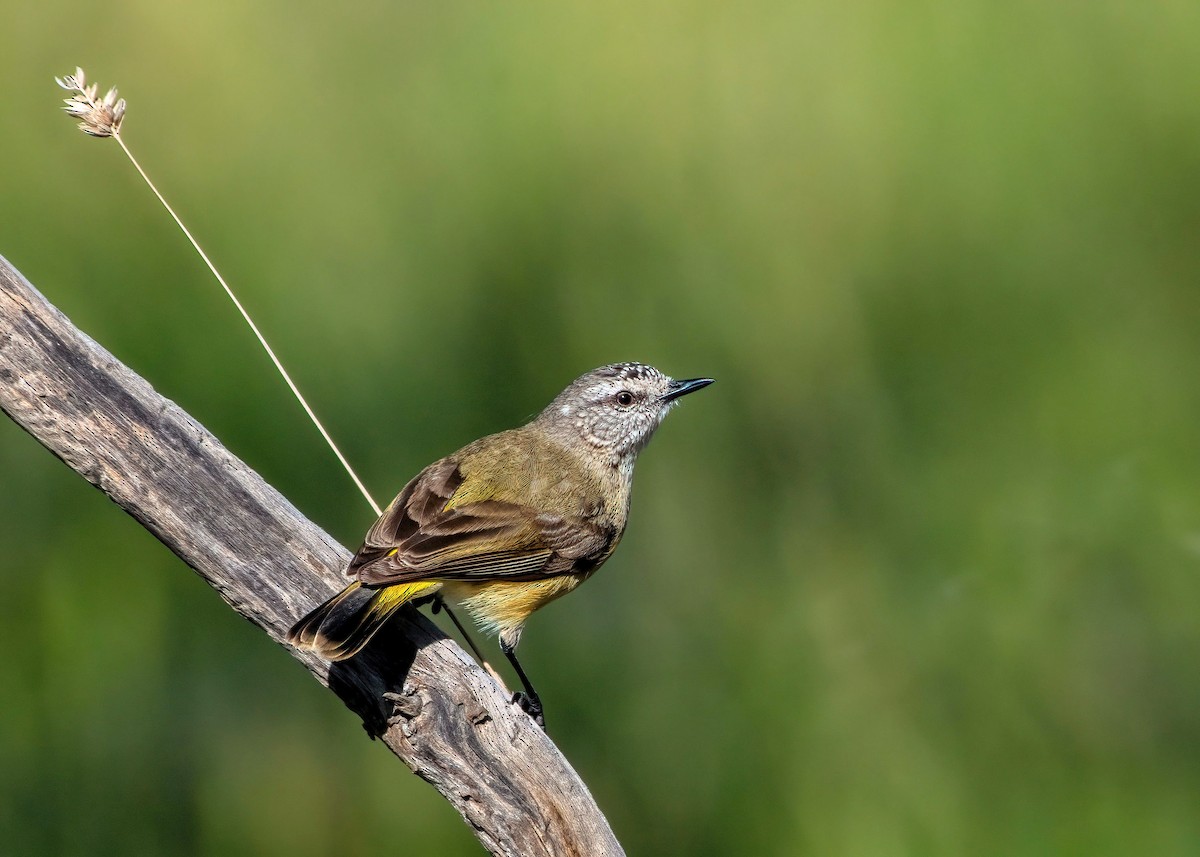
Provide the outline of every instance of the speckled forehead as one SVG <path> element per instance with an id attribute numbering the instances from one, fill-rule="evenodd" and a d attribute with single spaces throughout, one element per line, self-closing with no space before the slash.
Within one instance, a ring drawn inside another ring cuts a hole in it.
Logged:
<path id="1" fill-rule="evenodd" d="M 666 377 L 658 370 L 651 366 L 644 364 L 631 362 L 625 363 L 613 364 L 598 370 L 598 374 L 616 381 L 636 380 L 647 381 L 661 381 Z"/>

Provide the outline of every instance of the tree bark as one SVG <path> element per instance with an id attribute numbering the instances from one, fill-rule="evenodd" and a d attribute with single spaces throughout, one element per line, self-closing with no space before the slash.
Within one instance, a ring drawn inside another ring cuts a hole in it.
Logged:
<path id="1" fill-rule="evenodd" d="M 619 855 L 624 853 L 583 782 L 550 740 L 458 646 L 415 610 L 404 611 L 355 659 L 334 664 L 286 645 L 283 637 L 294 620 L 339 588 L 349 553 L 302 514 L 191 417 L 74 326 L 0 256 L 0 408 L 55 455 L 127 511 L 210 584 L 232 608 L 263 629 L 362 718 L 367 729 L 454 806 L 490 853 L 500 855 Z"/>

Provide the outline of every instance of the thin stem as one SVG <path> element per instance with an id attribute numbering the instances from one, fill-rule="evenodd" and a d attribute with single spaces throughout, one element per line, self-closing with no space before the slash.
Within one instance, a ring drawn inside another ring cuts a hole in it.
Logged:
<path id="1" fill-rule="evenodd" d="M 320 421 L 253 320 L 212 262 L 182 221 L 153 183 L 124 142 L 119 132 L 114 132 L 113 136 L 140 175 L 181 230 L 217 280 L 253 332 L 293 394 L 367 502 L 377 516 L 382 515 L 382 509 L 375 501 Z"/>
<path id="2" fill-rule="evenodd" d="M 308 403 L 245 308 L 199 244 L 148 176 L 123 140 L 118 128 L 113 128 L 111 134 L 139 174 L 183 233 L 222 287 L 254 334 L 291 391 L 377 517 L 383 514 L 381 507 L 377 504 Z M 494 678 L 499 679 L 457 617 L 443 602 L 442 607 L 478 660 Z"/>

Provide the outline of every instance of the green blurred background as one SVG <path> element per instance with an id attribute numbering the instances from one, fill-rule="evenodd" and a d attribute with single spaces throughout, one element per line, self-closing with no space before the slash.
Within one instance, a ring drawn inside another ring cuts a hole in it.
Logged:
<path id="1" fill-rule="evenodd" d="M 642 460 L 627 540 L 601 575 L 531 621 L 521 652 L 546 701 L 553 736 L 584 777 L 631 855 L 1187 855 L 1200 853 L 1200 11 L 1196 2 L 522 3 L 191 3 L 125 0 L 107 5 L 49 2 L 4 10 L 1 251 L 76 323 L 193 414 L 344 545 L 355 546 L 372 518 L 208 275 L 112 143 L 86 139 L 61 112 L 52 76 L 83 68 L 131 100 L 124 136 L 235 286 L 373 492 L 386 500 L 424 464 L 477 436 L 522 422 L 578 373 L 611 360 L 647 360 L 678 376 L 713 375 L 720 383 L 678 409 Z M 436 793 L 363 735 L 356 719 L 132 521 L 5 419 L 0 428 L 0 842 L 6 855 L 477 855 L 470 831 Z"/>

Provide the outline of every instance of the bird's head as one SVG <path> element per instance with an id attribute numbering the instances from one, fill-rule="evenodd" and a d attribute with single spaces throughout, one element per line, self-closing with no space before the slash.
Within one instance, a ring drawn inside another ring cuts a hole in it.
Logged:
<path id="1" fill-rule="evenodd" d="M 631 459 L 647 444 L 654 432 L 680 397 L 711 384 L 714 379 L 702 378 L 674 380 L 651 366 L 638 363 L 619 363 L 601 367 L 576 378 L 535 420 L 548 430 L 570 442 L 581 440 L 589 447 L 616 460 Z"/>

